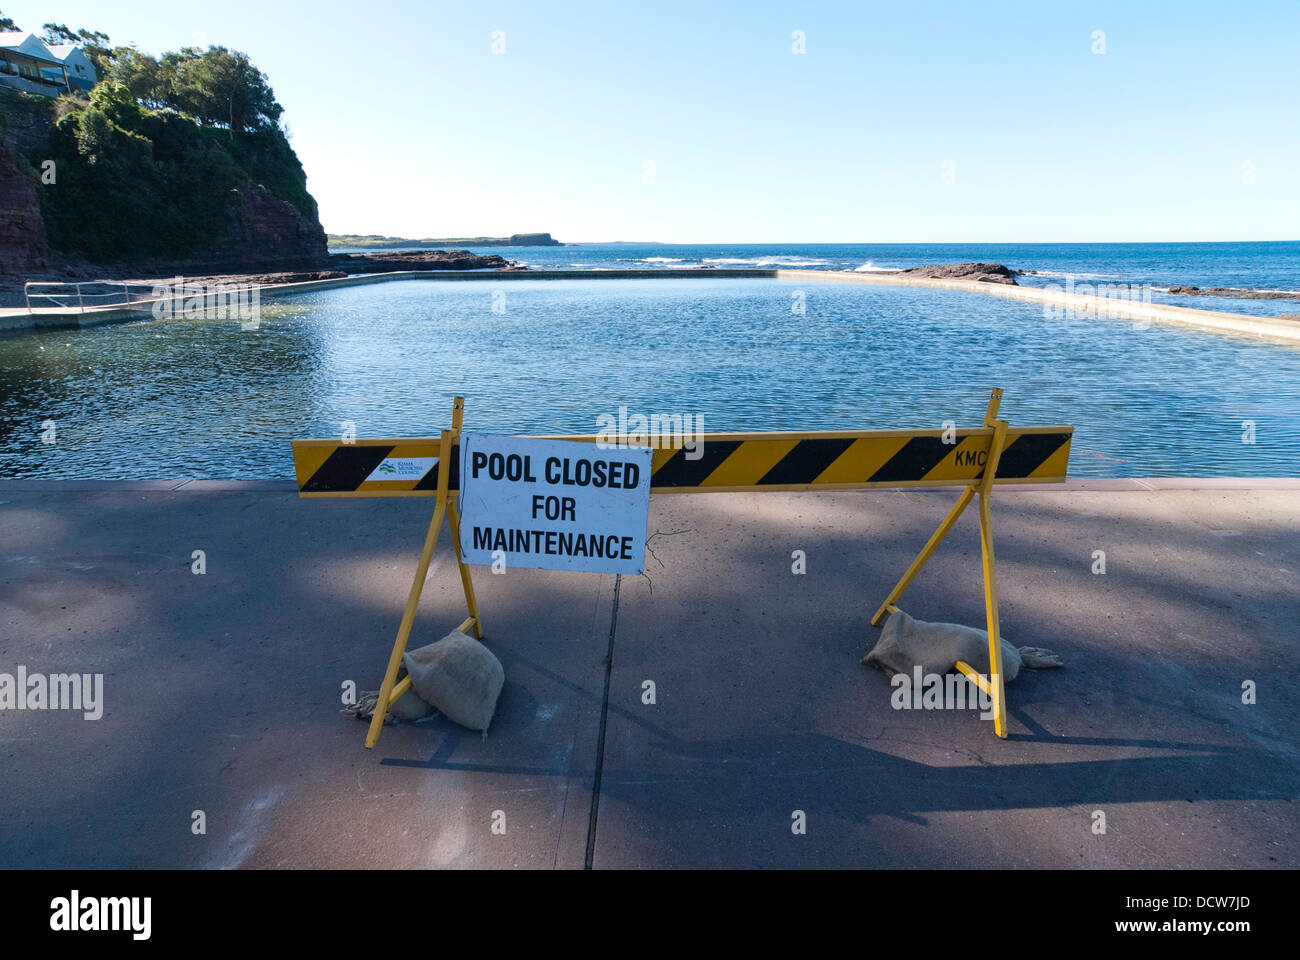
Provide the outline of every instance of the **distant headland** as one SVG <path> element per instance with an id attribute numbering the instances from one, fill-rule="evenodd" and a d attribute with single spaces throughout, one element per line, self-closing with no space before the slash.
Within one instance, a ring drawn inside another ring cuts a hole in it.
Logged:
<path id="1" fill-rule="evenodd" d="M 424 239 L 413 239 L 375 235 L 327 235 L 328 246 L 332 248 L 349 247 L 382 249 L 403 248 L 445 248 L 451 245 L 476 247 L 513 246 L 564 246 L 548 233 L 521 233 L 502 238 L 487 237 Z"/>

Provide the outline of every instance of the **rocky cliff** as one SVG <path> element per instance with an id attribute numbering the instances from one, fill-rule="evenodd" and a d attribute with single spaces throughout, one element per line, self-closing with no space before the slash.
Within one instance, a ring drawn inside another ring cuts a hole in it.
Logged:
<path id="1" fill-rule="evenodd" d="M 92 276 L 166 276 L 200 271 L 241 273 L 249 271 L 318 270 L 329 263 L 325 234 L 318 221 L 310 220 L 289 203 L 279 199 L 262 187 L 246 181 L 232 197 L 227 234 L 211 251 L 195 256 L 169 258 L 137 254 L 128 250 L 110 260 L 90 262 L 80 255 L 51 253 L 38 198 L 36 180 L 22 172 L 16 153 L 0 143 L 0 279 L 9 281 L 86 279 Z"/>
<path id="2" fill-rule="evenodd" d="M 247 131 L 235 142 L 176 113 L 143 109 L 113 92 L 85 103 L 57 102 L 0 89 L 0 284 L 8 288 L 24 280 L 83 279 L 92 276 L 160 276 L 177 273 L 318 270 L 328 264 L 327 243 L 299 161 L 279 130 Z M 34 171 L 46 160 L 56 165 L 57 181 L 42 184 Z"/>
<path id="3" fill-rule="evenodd" d="M 326 234 L 318 220 L 310 220 L 291 204 L 277 198 L 265 188 L 246 182 L 238 191 L 237 200 L 232 204 L 230 233 L 214 262 L 232 267 L 266 270 L 323 267 L 328 261 Z"/>
<path id="4" fill-rule="evenodd" d="M 32 273 L 49 269 L 51 257 L 39 205 L 36 180 L 21 168 L 18 153 L 0 141 L 0 276 L 26 278 Z"/>

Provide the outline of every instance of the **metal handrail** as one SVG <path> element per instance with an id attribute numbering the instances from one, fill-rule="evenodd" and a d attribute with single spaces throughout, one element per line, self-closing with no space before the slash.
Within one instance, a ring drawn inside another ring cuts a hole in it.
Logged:
<path id="1" fill-rule="evenodd" d="M 29 314 L 33 311 L 32 298 L 54 301 L 56 307 L 71 307 L 70 303 L 61 303 L 60 300 L 70 300 L 75 296 L 80 313 L 85 313 L 87 300 L 102 300 L 121 296 L 123 305 L 129 305 L 133 302 L 131 291 L 132 283 L 120 281 L 100 280 L 75 282 L 29 281 L 24 284 L 24 296 Z M 102 293 L 87 292 L 85 288 L 103 287 L 118 288 Z M 39 288 L 57 288 L 51 292 L 39 292 Z M 92 307 L 114 304 L 92 304 Z"/>
<path id="2" fill-rule="evenodd" d="M 24 296 L 29 315 L 34 313 L 33 299 L 48 301 L 57 309 L 76 309 L 83 314 L 89 310 L 120 305 L 137 307 L 142 310 L 152 303 L 155 317 L 170 316 L 175 302 L 191 296 L 199 297 L 202 311 L 215 310 L 217 316 L 224 317 L 227 311 L 235 310 L 231 315 L 242 319 L 255 319 L 260 299 L 258 286 L 244 283 L 216 284 L 185 283 L 184 278 L 178 277 L 173 282 L 162 283 L 147 281 L 27 281 L 24 285 Z M 139 298 L 133 296 L 132 287 L 144 287 L 148 292 Z M 192 309 L 187 301 L 182 312 Z M 94 288 L 108 288 L 108 292 L 99 292 Z M 253 311 L 246 317 L 244 311 Z"/>

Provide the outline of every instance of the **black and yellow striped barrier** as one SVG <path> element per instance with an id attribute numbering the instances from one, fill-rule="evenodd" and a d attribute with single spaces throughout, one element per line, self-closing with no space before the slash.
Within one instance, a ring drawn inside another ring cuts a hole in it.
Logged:
<path id="1" fill-rule="evenodd" d="M 686 449 L 681 442 L 654 450 L 651 493 L 783 491 L 976 484 L 982 479 L 994 430 L 988 427 L 948 433 L 938 430 L 703 434 L 696 439 L 694 449 Z M 438 457 L 439 439 L 308 440 L 292 441 L 299 492 L 304 497 L 436 496 L 440 462 L 418 478 L 388 480 L 380 470 L 385 461 L 401 459 L 417 462 Z M 1072 430 L 1068 427 L 1030 427 L 1009 430 L 994 482 L 999 484 L 1059 482 L 1065 480 Z M 459 447 L 454 445 L 450 456 L 449 492 L 459 490 Z M 569 436 L 560 438 L 595 443 L 596 436 Z"/>
<path id="2" fill-rule="evenodd" d="M 1006 737 L 1005 702 L 989 497 L 994 485 L 1063 482 L 1066 478 L 1073 427 L 1061 426 L 1011 428 L 997 417 L 1003 391 L 994 389 L 981 427 L 962 430 L 902 430 L 707 434 L 686 438 L 655 438 L 650 493 L 762 492 L 905 487 L 964 486 L 958 501 L 872 618 L 874 626 L 890 611 L 973 498 L 978 495 L 991 670 L 988 678 L 977 674 L 967 663 L 956 667 L 993 698 L 995 733 Z M 470 615 L 459 627 L 482 639 L 482 628 L 469 570 L 460 556 L 458 494 L 463 398 L 454 401 L 452 427 L 437 438 L 291 441 L 299 494 L 303 497 L 437 497 L 436 504 L 365 745 L 374 747 L 388 706 L 409 689 L 409 677 L 398 683 L 396 677 L 444 516 L 448 519 Z M 626 445 L 626 439 L 588 435 L 547 438 Z"/>

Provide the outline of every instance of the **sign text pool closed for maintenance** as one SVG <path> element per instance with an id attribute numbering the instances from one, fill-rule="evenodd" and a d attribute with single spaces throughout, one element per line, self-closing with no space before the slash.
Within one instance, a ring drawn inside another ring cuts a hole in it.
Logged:
<path id="1" fill-rule="evenodd" d="M 473 434 L 462 436 L 459 495 L 461 550 L 466 563 L 489 565 L 502 558 L 508 567 L 638 574 L 643 573 L 652 459 L 650 448 L 609 447 L 581 442 Z"/>

